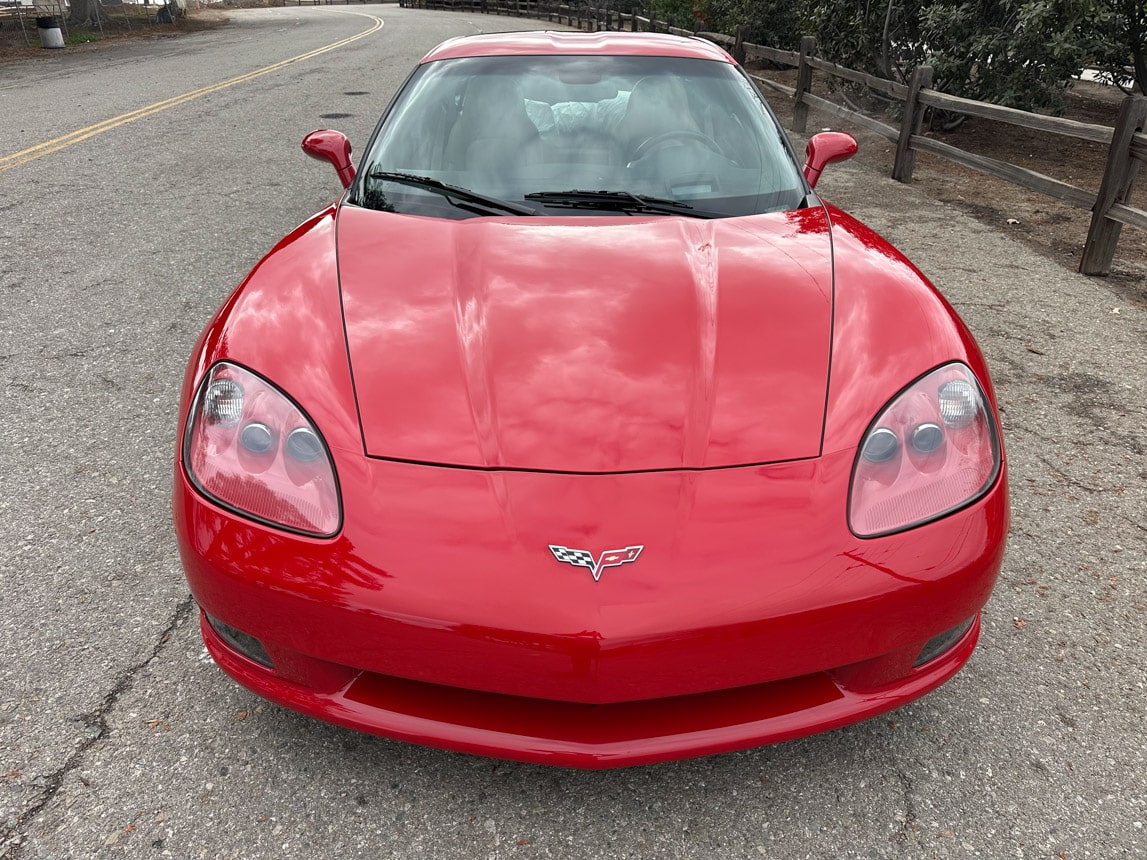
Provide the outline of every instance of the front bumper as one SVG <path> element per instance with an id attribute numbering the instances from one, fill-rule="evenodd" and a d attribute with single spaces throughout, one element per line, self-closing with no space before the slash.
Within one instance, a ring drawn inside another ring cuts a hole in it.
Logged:
<path id="1" fill-rule="evenodd" d="M 204 637 L 217 663 L 245 686 L 288 707 L 359 730 L 457 750 L 580 767 L 627 765 L 742 748 L 827 730 L 897 707 L 944 683 L 969 658 L 978 635 L 978 621 L 951 648 L 922 666 L 913 665 L 928 640 L 978 615 L 998 574 L 1008 522 L 1004 474 L 985 498 L 960 512 L 900 535 L 860 541 L 847 530 L 844 507 L 852 454 L 844 452 L 814 461 L 704 472 L 582 476 L 484 472 L 383 462 L 335 451 L 347 511 L 343 533 L 328 542 L 297 537 L 242 520 L 202 499 L 177 472 L 174 514 L 191 590 L 206 613 L 258 639 L 271 658 L 273 671 L 239 655 L 204 622 Z M 550 543 L 599 551 L 643 543 L 639 562 L 605 570 L 598 582 L 587 571 L 558 563 L 547 550 Z"/>
<path id="2" fill-rule="evenodd" d="M 651 700 L 600 705 L 569 703 L 468 690 L 362 672 L 341 689 L 327 693 L 280 677 L 237 654 L 223 642 L 204 617 L 200 623 L 206 645 L 217 663 L 235 680 L 264 697 L 293 710 L 356 730 L 444 749 L 536 763 L 590 769 L 631 766 L 750 748 L 831 730 L 897 708 L 940 686 L 963 666 L 975 647 L 980 627 L 978 617 L 955 646 L 936 659 L 883 688 L 851 690 L 825 672 L 733 689 Z"/>

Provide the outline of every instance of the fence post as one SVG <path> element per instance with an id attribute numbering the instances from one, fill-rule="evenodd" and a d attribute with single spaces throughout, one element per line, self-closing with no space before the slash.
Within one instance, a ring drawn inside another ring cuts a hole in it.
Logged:
<path id="1" fill-rule="evenodd" d="M 732 53 L 734 60 L 740 65 L 744 65 L 746 57 L 745 58 L 744 40 L 746 27 L 742 26 L 738 26 L 736 30 L 734 43 Z"/>
<path id="2" fill-rule="evenodd" d="M 1094 208 L 1086 242 L 1078 270 L 1084 275 L 1107 275 L 1110 271 L 1123 224 L 1107 217 L 1111 204 L 1126 203 L 1131 195 L 1139 164 L 1129 153 L 1134 134 L 1143 130 L 1147 119 L 1147 99 L 1139 94 L 1125 97 L 1121 105 L 1108 155 L 1105 171 Z"/>
<path id="3" fill-rule="evenodd" d="M 807 125 L 808 106 L 803 97 L 811 88 L 813 68 L 807 63 L 807 57 L 815 52 L 816 40 L 814 36 L 804 36 L 801 40 L 799 53 L 797 81 L 794 96 L 792 127 L 797 133 L 804 133 Z"/>
<path id="4" fill-rule="evenodd" d="M 911 135 L 920 135 L 925 109 L 919 102 L 918 97 L 921 90 L 929 88 L 932 82 L 933 70 L 931 66 L 916 66 L 911 76 L 903 113 L 899 137 L 897 144 L 892 174 L 892 178 L 900 182 L 911 183 L 914 169 L 915 151 L 911 145 Z"/>

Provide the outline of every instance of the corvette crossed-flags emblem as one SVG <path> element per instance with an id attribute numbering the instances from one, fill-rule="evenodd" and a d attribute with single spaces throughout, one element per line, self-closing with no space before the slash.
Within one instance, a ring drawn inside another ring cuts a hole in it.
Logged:
<path id="1" fill-rule="evenodd" d="M 568 548 L 549 544 L 549 548 L 557 561 L 577 567 L 589 569 L 595 581 L 599 581 L 604 569 L 636 561 L 643 549 L 643 545 L 629 546 L 622 549 L 605 550 L 596 561 L 591 553 L 585 550 Z"/>

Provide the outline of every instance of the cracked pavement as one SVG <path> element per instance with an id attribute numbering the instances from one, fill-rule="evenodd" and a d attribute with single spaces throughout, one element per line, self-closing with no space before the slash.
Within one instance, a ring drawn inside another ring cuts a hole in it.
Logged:
<path id="1" fill-rule="evenodd" d="M 265 704 L 224 677 L 205 655 L 170 530 L 169 493 L 178 384 L 194 338 L 228 291 L 279 237 L 338 192 L 332 173 L 297 151 L 303 134 L 333 121 L 361 147 L 390 93 L 424 50 L 448 36 L 483 29 L 528 28 L 529 21 L 368 6 L 388 22 L 380 33 L 329 54 L 116 129 L 0 175 L 0 759 L 0 858 L 141 857 L 656 858 L 1140 858 L 1147 855 L 1147 741 L 1143 732 L 1147 676 L 1147 299 L 1064 270 L 994 229 L 855 163 L 829 167 L 821 191 L 889 237 L 940 286 L 976 333 L 995 375 L 1011 471 L 1014 525 L 1003 573 L 986 613 L 981 643 L 968 668 L 940 690 L 890 715 L 821 736 L 747 752 L 621 771 L 574 772 L 451 754 L 352 733 Z M 367 27 L 367 20 L 323 8 L 240 11 L 226 30 L 6 65 L 0 97 L 0 156 L 149 103 L 336 41 Z"/>
<path id="2" fill-rule="evenodd" d="M 72 720 L 82 731 L 77 748 L 58 771 L 39 777 L 34 786 L 40 791 L 33 804 L 5 822 L 7 829 L 6 844 L 0 842 L 0 849 L 7 849 L 7 856 L 18 857 L 21 843 L 18 835 L 31 823 L 52 800 L 72 773 L 83 766 L 86 755 L 91 748 L 107 738 L 109 732 L 108 715 L 120 699 L 130 688 L 136 675 L 147 668 L 171 637 L 176 628 L 185 623 L 195 607 L 194 601 L 189 594 L 179 605 L 148 656 L 141 662 L 129 668 L 94 711 L 74 716 Z M 81 777 L 81 782 L 91 783 Z"/>

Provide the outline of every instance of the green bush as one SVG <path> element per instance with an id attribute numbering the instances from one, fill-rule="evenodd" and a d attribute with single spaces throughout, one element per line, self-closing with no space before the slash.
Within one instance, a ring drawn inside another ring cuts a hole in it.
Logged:
<path id="1" fill-rule="evenodd" d="M 802 3 L 782 0 L 697 0 L 697 10 L 706 23 L 707 29 L 732 35 L 736 33 L 738 26 L 745 26 L 745 38 L 752 42 L 786 49 L 798 43 L 801 37 L 806 31 Z"/>
<path id="2" fill-rule="evenodd" d="M 1082 70 L 1096 46 L 1091 31 L 1102 4 L 1091 0 L 981 0 L 971 2 L 933 0 L 921 8 L 921 38 L 927 47 L 926 60 L 935 68 L 935 82 L 939 88 L 968 97 L 1031 110 L 1042 109 L 1063 112 L 1063 93 L 1072 78 Z"/>
<path id="3" fill-rule="evenodd" d="M 1147 79 L 1147 0 L 878 0 L 650 0 L 649 10 L 656 17 L 688 28 L 699 15 L 702 29 L 731 35 L 744 25 L 748 40 L 790 50 L 798 46 L 801 35 L 816 35 L 818 55 L 842 65 L 906 83 L 916 65 L 929 64 L 934 68 L 933 86 L 945 92 L 1030 110 L 1063 111 L 1065 89 L 1084 66 L 1097 64 L 1117 75 L 1131 62 L 1142 85 Z"/>
<path id="4" fill-rule="evenodd" d="M 817 36 L 818 54 L 836 63 L 893 80 L 906 81 L 915 66 L 923 63 L 925 58 L 920 32 L 919 4 L 890 2 L 877 5 L 861 0 L 837 0 L 829 3 L 812 4 L 807 19 L 811 34 Z"/>
<path id="5" fill-rule="evenodd" d="M 786 48 L 798 42 L 807 29 L 802 11 L 802 2 L 784 2 L 780 0 L 651 0 L 647 9 L 656 20 L 672 22 L 679 27 L 734 35 L 740 26 L 746 27 L 746 39 L 753 42 Z"/>
<path id="6" fill-rule="evenodd" d="M 903 82 L 917 64 L 928 64 L 934 67 L 933 86 L 946 92 L 1025 109 L 1063 110 L 1063 90 L 1096 52 L 1095 24 L 1103 17 L 1104 0 L 924 0 L 918 3 L 890 1 L 876 5 L 856 0 L 839 0 L 821 5 L 809 14 L 821 54 L 835 62 Z"/>
<path id="7" fill-rule="evenodd" d="M 1135 84 L 1141 93 L 1147 92 L 1147 3 L 1142 0 L 1109 0 L 1103 15 L 1098 17 L 1093 35 L 1099 43 L 1092 62 L 1112 80 L 1127 90 Z"/>

